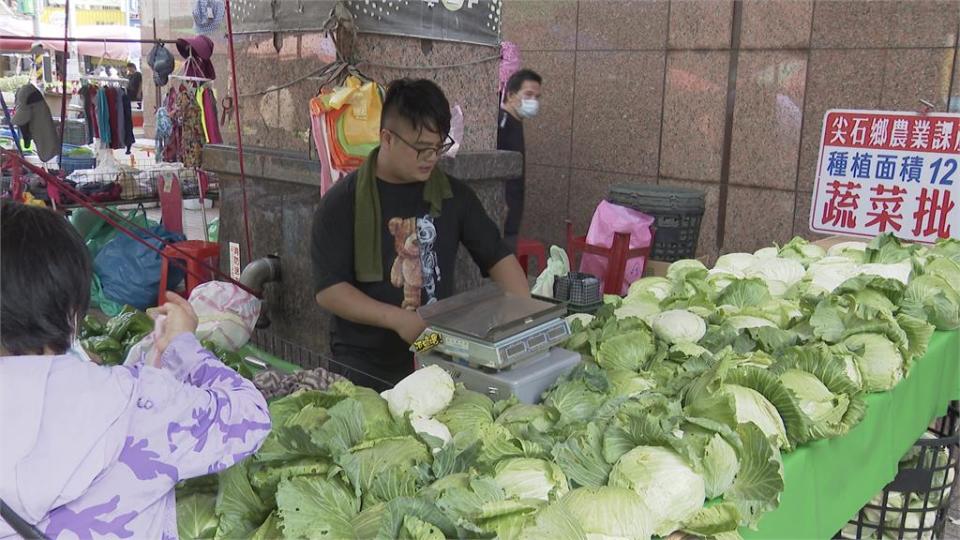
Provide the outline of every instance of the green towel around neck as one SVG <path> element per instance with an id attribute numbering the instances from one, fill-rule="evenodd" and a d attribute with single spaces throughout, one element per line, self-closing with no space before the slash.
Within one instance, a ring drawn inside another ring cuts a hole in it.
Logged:
<path id="1" fill-rule="evenodd" d="M 378 146 L 369 155 L 357 172 L 355 204 L 354 243 L 354 252 L 355 272 L 357 281 L 366 283 L 383 281 L 383 277 L 381 208 L 377 186 L 376 167 L 379 148 Z M 450 181 L 446 174 L 437 165 L 424 186 L 424 199 L 430 206 L 430 215 L 437 218 L 440 214 L 443 200 L 453 197 Z"/>

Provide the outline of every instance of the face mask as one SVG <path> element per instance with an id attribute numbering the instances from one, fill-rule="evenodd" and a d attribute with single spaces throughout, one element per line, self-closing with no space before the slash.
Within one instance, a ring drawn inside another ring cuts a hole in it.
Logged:
<path id="1" fill-rule="evenodd" d="M 522 99 L 521 104 L 518 110 L 519 115 L 524 118 L 531 118 L 535 117 L 538 113 L 539 109 L 539 101 L 536 99 Z"/>

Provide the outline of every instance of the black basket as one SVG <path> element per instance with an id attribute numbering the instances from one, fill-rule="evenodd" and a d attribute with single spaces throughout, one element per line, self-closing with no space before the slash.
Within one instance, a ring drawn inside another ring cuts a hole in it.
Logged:
<path id="1" fill-rule="evenodd" d="M 881 493 L 859 511 L 857 515 L 833 538 L 847 540 L 872 539 L 910 539 L 925 540 L 942 538 L 951 502 L 957 488 L 958 466 L 960 455 L 960 402 L 951 402 L 945 416 L 938 418 L 928 430 L 928 436 L 918 441 L 900 464 L 900 469 L 895 479 L 886 486 Z"/>
<path id="2" fill-rule="evenodd" d="M 328 360 L 324 355 L 283 338 L 271 331 L 256 328 L 251 336 L 250 343 L 259 349 L 266 353 L 306 369 L 322 368 L 326 369 L 330 368 Z"/>
<path id="3" fill-rule="evenodd" d="M 573 308 L 582 307 L 593 307 L 595 312 L 595 305 L 602 303 L 599 280 L 594 276 L 590 274 L 575 272 L 570 272 L 565 276 L 557 277 L 554 284 L 554 298 L 568 304 L 569 311 L 576 312 Z"/>
<path id="4" fill-rule="evenodd" d="M 593 315 L 605 304 L 601 301 L 590 305 L 575 305 L 570 303 L 566 303 L 567 313 L 570 314 L 588 314 Z"/>
<path id="5" fill-rule="evenodd" d="M 612 187 L 606 199 L 612 203 L 634 209 L 654 217 L 656 233 L 650 259 L 671 262 L 678 260 L 695 257 L 701 222 L 705 206 L 705 193 L 701 191 L 658 185 L 626 184 Z"/>

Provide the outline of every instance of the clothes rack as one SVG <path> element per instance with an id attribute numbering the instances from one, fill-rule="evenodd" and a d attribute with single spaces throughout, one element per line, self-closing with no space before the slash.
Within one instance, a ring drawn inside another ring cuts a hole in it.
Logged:
<path id="1" fill-rule="evenodd" d="M 251 239 L 245 169 L 242 130 L 240 122 L 239 99 L 239 93 L 237 85 L 237 65 L 235 57 L 234 35 L 231 0 L 225 0 L 224 5 L 227 31 L 226 36 L 230 60 L 232 102 L 237 104 L 233 109 L 233 114 L 236 125 L 236 130 L 240 175 L 242 214 L 244 229 L 244 246 L 248 254 L 254 253 Z M 69 56 L 67 44 L 73 42 L 116 43 L 134 43 L 162 45 L 168 43 L 176 43 L 176 39 L 161 39 L 156 37 L 156 25 L 154 19 L 154 39 L 98 38 L 78 38 L 69 36 L 69 4 L 71 0 L 65 0 L 65 12 L 67 16 L 64 21 L 64 35 L 60 37 L 32 36 L 0 35 L 1 39 L 22 40 L 62 44 L 62 51 L 66 60 Z M 66 117 L 66 99 L 64 99 L 61 108 L 61 119 Z M 63 95 L 67 96 L 67 77 L 63 77 Z M 61 122 L 61 141 L 66 122 Z M 161 103 L 159 87 L 157 88 L 158 105 Z M 201 198 L 201 206 L 205 199 Z"/>
<path id="2" fill-rule="evenodd" d="M 203 83 L 210 82 L 213 80 L 207 78 L 187 76 L 185 75 L 170 75 L 169 78 L 191 82 L 198 82 Z"/>
<path id="3" fill-rule="evenodd" d="M 81 75 L 80 78 L 81 81 L 89 81 L 110 82 L 124 84 L 128 83 L 128 79 L 120 77 L 101 76 L 89 75 Z"/>
<path id="4" fill-rule="evenodd" d="M 21 40 L 71 42 L 104 43 L 133 43 L 150 44 L 173 43 L 177 40 L 174 39 L 143 39 L 105 38 L 79 38 L 69 37 L 65 39 L 61 37 L 23 36 L 9 35 L 0 35 L 0 39 L 14 39 Z"/>

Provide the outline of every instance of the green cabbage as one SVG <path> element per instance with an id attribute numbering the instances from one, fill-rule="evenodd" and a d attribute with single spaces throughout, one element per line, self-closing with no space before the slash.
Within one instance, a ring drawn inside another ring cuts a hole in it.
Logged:
<path id="1" fill-rule="evenodd" d="M 924 275 L 915 278 L 909 283 L 905 291 L 901 308 L 904 313 L 926 320 L 935 326 L 939 330 L 951 330 L 960 327 L 960 295 L 946 281 L 939 277 L 931 275 Z"/>
<path id="2" fill-rule="evenodd" d="M 546 501 L 562 497 L 569 489 L 568 481 L 560 467 L 555 464 L 542 459 L 530 458 L 512 458 L 497 463 L 495 479 L 497 483 L 509 497 L 516 497 L 522 499 L 538 499 Z"/>
<path id="3" fill-rule="evenodd" d="M 683 342 L 695 343 L 705 336 L 706 330 L 706 323 L 702 318 L 687 310 L 677 309 L 661 313 L 654 317 L 652 326 L 658 337 L 671 344 Z"/>
<path id="4" fill-rule="evenodd" d="M 863 333 L 848 337 L 843 343 L 850 351 L 857 355 L 857 365 L 864 381 L 864 389 L 870 392 L 885 391 L 894 387 L 903 377 L 903 358 L 895 344 L 885 337 L 879 334 Z"/>
<path id="5" fill-rule="evenodd" d="M 595 540 L 604 539 L 644 540 L 651 537 L 652 516 L 645 499 L 628 489 L 613 487 L 602 487 L 598 488 L 580 488 L 570 492 L 562 500 L 562 505 L 569 514 L 579 522 L 587 539 Z"/>
<path id="6" fill-rule="evenodd" d="M 679 528 L 681 524 L 696 514 L 703 505 L 706 494 L 704 481 L 682 457 L 667 448 L 651 446 L 640 446 L 623 455 L 610 472 L 610 485 L 630 489 L 637 493 L 650 509 L 651 527 L 655 534 L 664 536 Z"/>
<path id="7" fill-rule="evenodd" d="M 759 392 L 754 389 L 734 384 L 724 384 L 723 391 L 734 397 L 736 419 L 739 424 L 751 422 L 758 426 L 767 436 L 774 437 L 779 447 L 787 446 L 788 442 L 786 428 L 777 408 Z"/>

